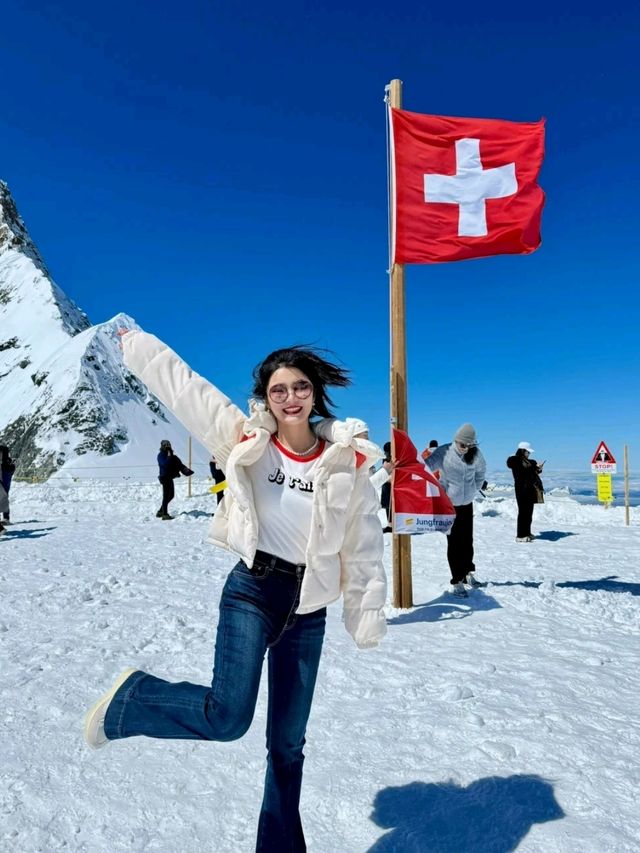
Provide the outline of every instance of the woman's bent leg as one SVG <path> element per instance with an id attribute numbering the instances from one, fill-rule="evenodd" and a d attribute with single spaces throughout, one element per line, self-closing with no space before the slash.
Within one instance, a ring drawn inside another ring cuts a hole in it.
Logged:
<path id="1" fill-rule="evenodd" d="M 265 582 L 234 570 L 227 579 L 220 603 L 220 615 L 217 632 L 213 679 L 210 687 L 185 682 L 171 683 L 140 671 L 135 671 L 119 689 L 110 704 L 105 717 L 105 735 L 109 740 L 139 735 L 158 738 L 196 739 L 227 741 L 241 737 L 247 730 L 253 717 L 263 661 L 267 645 L 276 635 L 263 586 Z"/>
<path id="2" fill-rule="evenodd" d="M 303 853 L 306 849 L 299 810 L 306 727 L 311 707 L 325 629 L 326 612 L 324 608 L 311 614 L 296 617 L 294 625 L 285 631 L 281 638 L 269 652 L 269 691 L 267 733 L 267 766 L 264 797 L 259 821 L 256 853 Z"/>

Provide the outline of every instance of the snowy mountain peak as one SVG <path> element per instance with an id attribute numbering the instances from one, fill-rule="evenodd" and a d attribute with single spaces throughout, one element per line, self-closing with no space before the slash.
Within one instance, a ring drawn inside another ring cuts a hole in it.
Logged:
<path id="1" fill-rule="evenodd" d="M 0 253 L 8 249 L 15 249 L 30 257 L 44 274 L 48 275 L 44 262 L 28 233 L 23 221 L 18 212 L 17 207 L 6 183 L 0 179 Z"/>
<path id="2" fill-rule="evenodd" d="M 85 313 L 67 297 L 51 278 L 44 262 L 28 232 L 6 183 L 0 182 L 0 353 L 4 351 L 1 345 L 9 339 L 3 331 L 11 315 L 23 313 L 26 306 L 29 315 L 36 306 L 38 315 L 46 316 L 66 335 L 74 335 L 89 327 L 90 323 Z"/>
<path id="3" fill-rule="evenodd" d="M 18 465 L 17 475 L 40 480 L 63 467 L 91 469 L 97 477 L 115 455 L 120 456 L 118 467 L 138 467 L 141 459 L 153 461 L 161 438 L 168 438 L 177 447 L 187 447 L 187 432 L 123 365 L 117 332 L 121 327 L 137 328 L 135 320 L 122 312 L 106 322 L 92 327 L 85 313 L 53 282 L 23 222 L 6 184 L 0 181 L 0 442 L 9 446 Z M 198 451 L 197 457 L 207 458 L 203 451 Z"/>

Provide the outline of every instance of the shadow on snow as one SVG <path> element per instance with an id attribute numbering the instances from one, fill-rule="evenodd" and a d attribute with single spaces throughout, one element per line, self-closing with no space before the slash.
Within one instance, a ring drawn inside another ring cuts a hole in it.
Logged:
<path id="1" fill-rule="evenodd" d="M 541 540 L 552 541 L 554 542 L 567 537 L 579 535 L 573 532 L 568 532 L 551 530 L 549 531 L 544 531 L 537 534 L 535 538 Z"/>
<path id="2" fill-rule="evenodd" d="M 459 598 L 450 593 L 444 593 L 437 598 L 425 603 L 415 605 L 410 611 L 387 619 L 387 625 L 398 625 L 421 622 L 434 622 L 447 619 L 462 618 L 469 616 L 475 611 L 483 611 L 501 608 L 500 604 L 492 597 L 478 590 L 470 591 L 468 598 Z"/>
<path id="3" fill-rule="evenodd" d="M 640 595 L 640 583 L 634 583 L 616 580 L 617 576 L 607 576 L 602 578 L 594 580 L 576 581 L 568 581 L 556 583 L 556 587 L 581 589 L 582 590 L 604 591 L 620 593 L 628 592 L 635 596 Z"/>
<path id="4" fill-rule="evenodd" d="M 32 539 L 30 540 L 41 538 L 47 535 L 52 531 L 56 529 L 56 527 L 47 527 L 31 530 L 17 530 L 13 528 L 7 528 L 2 538 L 8 541 L 16 539 Z"/>
<path id="5" fill-rule="evenodd" d="M 537 775 L 515 775 L 508 777 L 486 777 L 463 787 L 451 782 L 439 784 L 416 782 L 403 786 L 383 789 L 376 795 L 371 820 L 379 826 L 392 831 L 383 836 L 369 849 L 368 853 L 474 853 L 508 853 L 515 850 L 534 824 L 557 820 L 565 815 L 555 798 L 552 784 Z"/>
<path id="6" fill-rule="evenodd" d="M 613 575 L 591 580 L 573 581 L 555 582 L 554 586 L 560 588 L 567 588 L 591 591 L 603 591 L 619 593 L 623 593 L 628 592 L 635 596 L 640 595 L 640 583 L 636 583 L 617 580 L 617 576 Z M 543 582 L 525 581 L 515 581 L 499 582 L 489 581 L 490 587 L 499 587 L 520 586 L 532 588 L 539 588 Z"/>
<path id="7" fill-rule="evenodd" d="M 207 512 L 200 510 L 190 510 L 188 511 L 183 511 L 178 514 L 180 516 L 185 516 L 196 519 L 205 517 L 210 518 L 213 513 Z"/>

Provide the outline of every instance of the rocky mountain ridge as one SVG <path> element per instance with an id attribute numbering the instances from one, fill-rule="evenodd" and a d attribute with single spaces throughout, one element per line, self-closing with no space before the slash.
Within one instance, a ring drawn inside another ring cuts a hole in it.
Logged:
<path id="1" fill-rule="evenodd" d="M 17 463 L 16 476 L 36 480 L 45 479 L 56 472 L 80 470 L 101 476 L 100 472 L 117 469 L 135 476 L 151 475 L 160 439 L 167 438 L 185 454 L 188 440 L 186 430 L 123 364 L 116 334 L 119 327 L 136 328 L 135 320 L 123 313 L 106 322 L 93 326 L 84 312 L 54 282 L 21 217 L 7 185 L 0 181 L 0 442 L 9 446 Z M 195 455 L 203 465 L 208 457 L 204 449 L 194 446 Z"/>

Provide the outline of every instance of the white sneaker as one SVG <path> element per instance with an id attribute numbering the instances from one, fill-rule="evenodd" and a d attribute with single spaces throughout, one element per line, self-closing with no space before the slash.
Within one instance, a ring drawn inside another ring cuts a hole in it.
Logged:
<path id="1" fill-rule="evenodd" d="M 124 671 L 116 680 L 108 692 L 103 695 L 90 709 L 85 716 L 84 729 L 83 735 L 87 744 L 94 749 L 98 749 L 106 745 L 109 741 L 104 732 L 104 722 L 107 710 L 116 692 L 129 677 L 133 673 L 137 671 L 134 667 Z"/>
<path id="2" fill-rule="evenodd" d="M 458 597 L 468 597 L 468 594 L 464 587 L 463 582 L 459 582 L 451 585 L 451 590 L 452 594 Z"/>
<path id="3" fill-rule="evenodd" d="M 481 582 L 478 581 L 473 572 L 468 572 L 464 581 L 469 587 L 476 588 L 482 586 Z"/>

